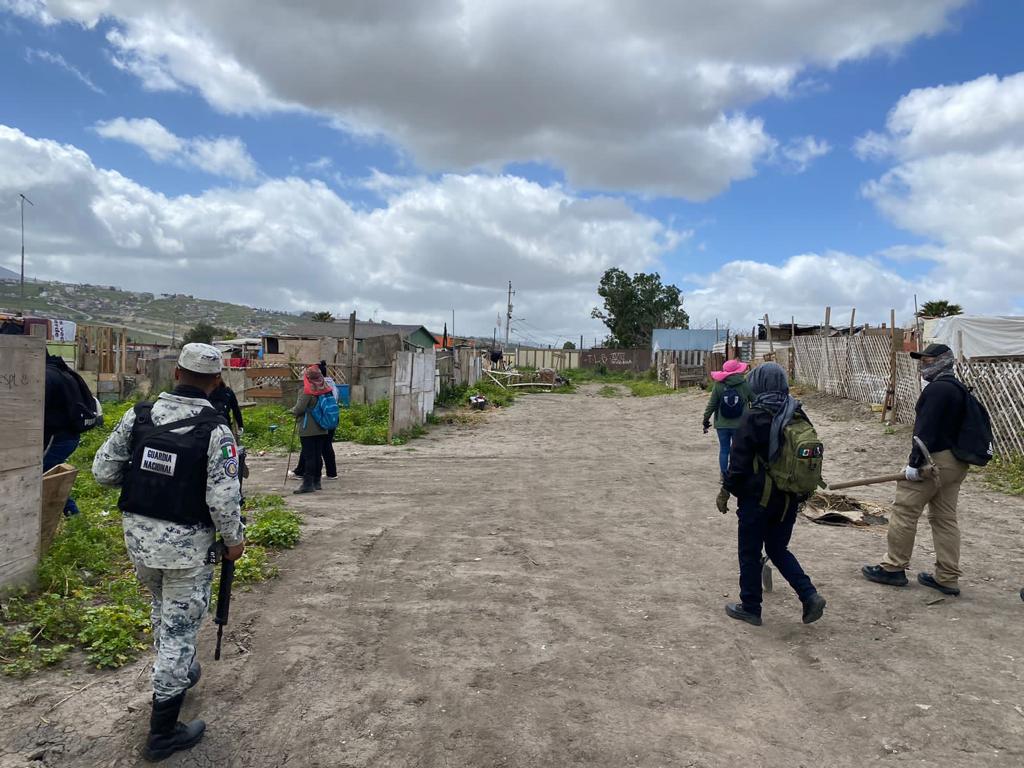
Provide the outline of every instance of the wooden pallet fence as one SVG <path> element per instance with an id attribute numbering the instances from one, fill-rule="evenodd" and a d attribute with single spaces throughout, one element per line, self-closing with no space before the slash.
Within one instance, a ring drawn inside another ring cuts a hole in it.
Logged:
<path id="1" fill-rule="evenodd" d="M 701 384 L 707 378 L 706 364 L 712 353 L 702 350 L 663 350 L 656 353 L 654 364 L 660 382 L 674 389 Z"/>

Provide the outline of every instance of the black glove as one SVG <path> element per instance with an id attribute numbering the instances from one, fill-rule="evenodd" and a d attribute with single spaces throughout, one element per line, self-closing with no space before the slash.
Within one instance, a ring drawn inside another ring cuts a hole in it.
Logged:
<path id="1" fill-rule="evenodd" d="M 711 426 L 710 422 L 705 421 L 703 424 L 703 434 L 708 434 L 709 431 Z"/>

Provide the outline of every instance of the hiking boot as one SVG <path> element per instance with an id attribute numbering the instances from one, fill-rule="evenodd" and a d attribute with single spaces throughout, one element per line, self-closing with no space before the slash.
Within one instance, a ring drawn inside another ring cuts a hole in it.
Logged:
<path id="1" fill-rule="evenodd" d="M 311 493 L 317 490 L 314 483 L 308 480 L 304 480 L 302 485 L 297 489 L 293 491 L 293 494 L 302 494 Z"/>
<path id="2" fill-rule="evenodd" d="M 725 612 L 732 618 L 743 621 L 754 626 L 761 626 L 763 622 L 761 616 L 753 613 L 746 610 L 741 603 L 730 603 L 725 606 Z"/>
<path id="3" fill-rule="evenodd" d="M 761 559 L 762 573 L 762 584 L 764 592 L 773 592 L 773 575 L 771 567 L 768 563 L 768 557 L 764 555 Z"/>
<path id="4" fill-rule="evenodd" d="M 728 502 L 730 497 L 730 493 L 726 488 L 722 487 L 719 492 L 716 499 L 716 507 L 722 514 L 726 514 L 728 511 Z"/>
<path id="5" fill-rule="evenodd" d="M 177 722 L 185 696 L 184 692 L 167 701 L 159 701 L 153 696 L 150 730 L 143 753 L 146 760 L 153 762 L 160 761 L 170 756 L 175 752 L 188 749 L 196 745 L 202 738 L 206 725 L 202 720 L 196 720 L 186 723 Z"/>
<path id="6" fill-rule="evenodd" d="M 188 671 L 188 682 L 187 689 L 193 688 L 201 680 L 202 671 L 200 663 L 194 657 Z"/>
<path id="7" fill-rule="evenodd" d="M 907 586 L 908 580 L 904 571 L 889 571 L 880 565 L 867 565 L 862 567 L 861 571 L 864 577 L 868 580 L 876 583 L 900 587 Z"/>
<path id="8" fill-rule="evenodd" d="M 317 492 L 322 490 L 322 484 L 320 480 L 316 480 L 318 481 L 314 481 L 314 488 Z"/>
<path id="9" fill-rule="evenodd" d="M 819 594 L 815 592 L 803 605 L 803 609 L 802 620 L 804 624 L 810 624 L 822 618 L 824 610 L 826 606 L 826 600 Z"/>
<path id="10" fill-rule="evenodd" d="M 937 590 L 943 594 L 949 596 L 960 596 L 960 588 L 944 585 L 939 582 L 929 573 L 925 572 L 920 572 L 917 577 L 918 583 L 924 586 L 932 588 Z"/>

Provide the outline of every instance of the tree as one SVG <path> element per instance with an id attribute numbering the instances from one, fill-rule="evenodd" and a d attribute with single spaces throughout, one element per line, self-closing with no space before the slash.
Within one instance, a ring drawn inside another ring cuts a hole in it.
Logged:
<path id="1" fill-rule="evenodd" d="M 195 343 L 211 343 L 214 337 L 223 336 L 225 332 L 222 330 L 205 321 L 201 321 L 184 333 L 182 340 L 182 344 Z"/>
<path id="2" fill-rule="evenodd" d="M 609 268 L 599 282 L 598 294 L 604 299 L 604 309 L 593 308 L 592 317 L 603 321 L 611 333 L 607 342 L 611 347 L 640 348 L 650 346 L 654 328 L 688 328 L 689 316 L 682 308 L 682 297 L 680 289 L 674 285 L 663 285 L 659 273 L 637 273 L 632 278 L 620 268 Z"/>
<path id="3" fill-rule="evenodd" d="M 311 318 L 311 322 L 332 323 L 335 319 L 330 311 L 320 311 L 312 314 Z"/>
<path id="4" fill-rule="evenodd" d="M 928 318 L 938 318 L 958 315 L 963 314 L 963 310 L 961 306 L 957 304 L 952 304 L 946 300 L 935 300 L 925 302 L 921 307 L 917 317 Z"/>
<path id="5" fill-rule="evenodd" d="M 571 341 L 566 341 L 561 348 L 564 350 L 576 350 L 576 345 Z"/>

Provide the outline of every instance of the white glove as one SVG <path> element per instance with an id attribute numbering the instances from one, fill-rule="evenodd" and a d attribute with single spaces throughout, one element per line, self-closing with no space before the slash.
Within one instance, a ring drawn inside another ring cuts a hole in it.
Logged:
<path id="1" fill-rule="evenodd" d="M 908 481 L 917 482 L 922 481 L 922 476 L 920 470 L 911 466 L 907 466 L 904 471 L 905 477 Z"/>

